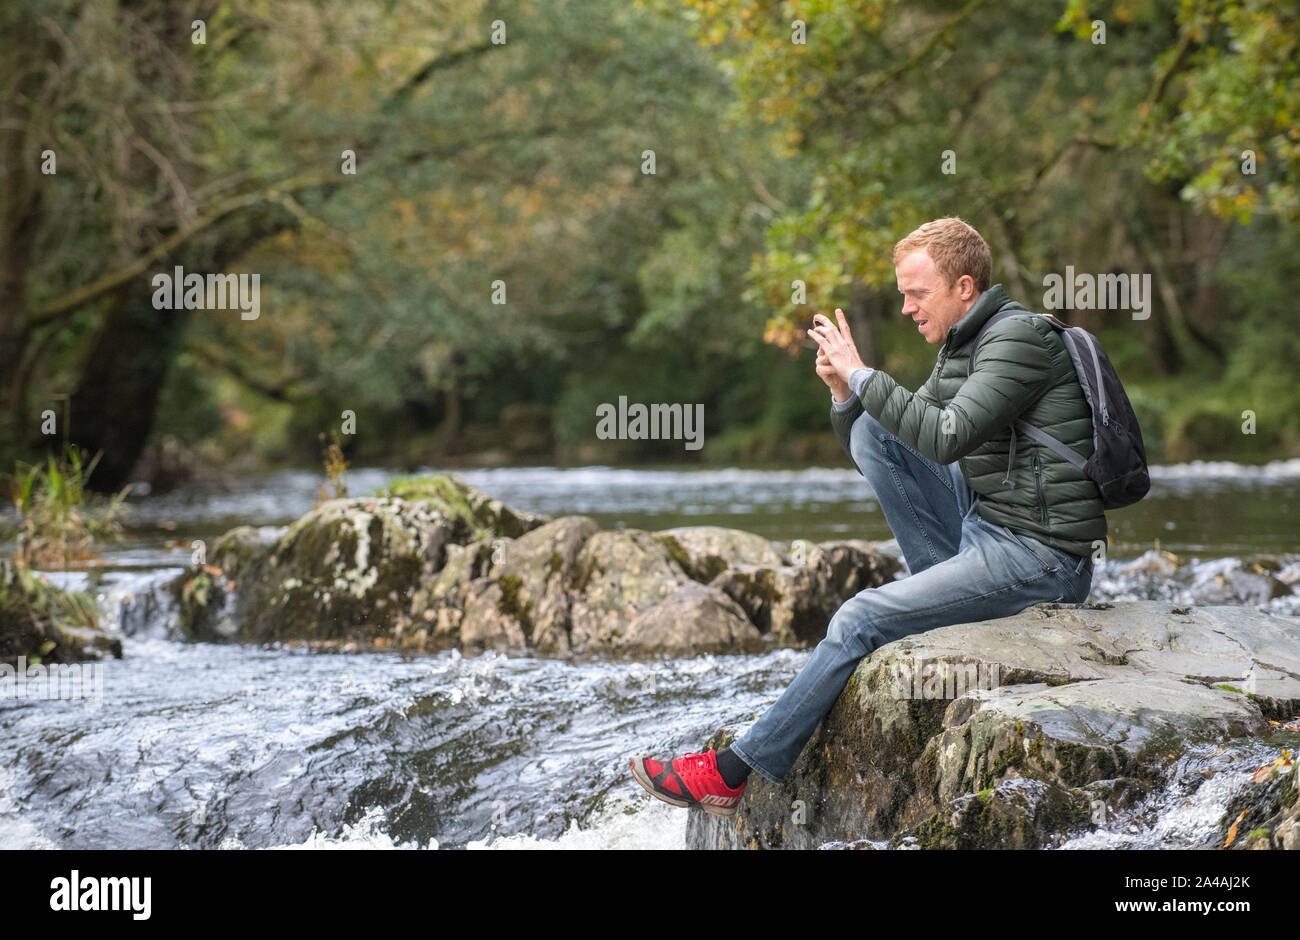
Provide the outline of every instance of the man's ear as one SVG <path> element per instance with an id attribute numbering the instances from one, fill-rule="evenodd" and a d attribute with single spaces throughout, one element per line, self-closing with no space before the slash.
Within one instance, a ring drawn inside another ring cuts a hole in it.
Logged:
<path id="1" fill-rule="evenodd" d="M 974 293 L 974 283 L 973 278 L 969 275 L 962 275 L 958 281 L 959 295 L 962 301 L 966 301 L 971 299 Z"/>

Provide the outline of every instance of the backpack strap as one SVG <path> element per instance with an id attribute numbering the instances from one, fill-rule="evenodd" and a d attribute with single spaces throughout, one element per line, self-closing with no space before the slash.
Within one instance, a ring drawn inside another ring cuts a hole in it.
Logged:
<path id="1" fill-rule="evenodd" d="M 1026 436 L 1036 441 L 1049 449 L 1081 470 L 1086 466 L 1087 461 L 1076 451 L 1040 429 L 1021 420 L 1017 420 L 1015 426 Z"/>
<path id="2" fill-rule="evenodd" d="M 1012 425 L 1012 441 L 1007 476 L 1003 482 L 1009 482 L 1010 466 L 1014 459 L 1015 441 L 1015 431 L 1019 430 L 1024 435 L 1046 447 L 1081 470 L 1085 467 L 1087 461 L 1076 451 L 1042 430 L 1018 418 Z M 990 317 L 980 328 L 971 342 L 971 352 L 968 358 L 968 379 L 973 371 L 976 346 L 986 331 L 995 323 L 1012 315 L 1030 313 L 1027 309 L 1017 305 L 1005 309 Z M 1051 314 L 1036 314 L 1044 317 L 1058 332 L 1067 329 L 1067 325 Z"/>

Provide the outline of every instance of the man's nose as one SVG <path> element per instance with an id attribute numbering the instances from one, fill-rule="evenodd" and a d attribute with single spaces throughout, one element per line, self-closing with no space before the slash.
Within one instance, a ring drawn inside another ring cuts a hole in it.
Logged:
<path id="1" fill-rule="evenodd" d="M 905 299 L 902 310 L 902 314 L 910 317 L 919 310 L 919 307 L 909 299 Z"/>

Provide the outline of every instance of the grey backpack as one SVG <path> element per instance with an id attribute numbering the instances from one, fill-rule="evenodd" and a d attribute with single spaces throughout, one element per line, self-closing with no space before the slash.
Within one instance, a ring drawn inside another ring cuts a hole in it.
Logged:
<path id="1" fill-rule="evenodd" d="M 984 323 L 972 341 L 968 367 L 968 378 L 974 368 L 975 348 L 985 331 L 1001 319 L 1016 315 L 1043 316 L 1058 331 L 1070 355 L 1083 392 L 1092 414 L 1094 451 L 1087 459 L 1054 437 L 1020 419 L 1015 420 L 1013 428 L 1048 448 L 1080 469 L 1099 489 L 1104 509 L 1117 509 L 1136 503 L 1149 492 L 1150 482 L 1143 440 L 1137 419 L 1119 378 L 1096 337 L 1082 328 L 1069 326 L 1050 314 L 1037 314 L 1016 305 L 992 316 Z"/>

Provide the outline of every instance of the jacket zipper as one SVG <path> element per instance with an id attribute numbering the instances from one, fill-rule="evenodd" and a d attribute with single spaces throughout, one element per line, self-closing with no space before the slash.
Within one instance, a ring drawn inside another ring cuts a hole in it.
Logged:
<path id="1" fill-rule="evenodd" d="M 1041 472 L 1038 454 L 1035 454 L 1033 458 L 1033 467 L 1035 478 L 1035 488 L 1040 510 L 1040 521 L 1045 528 L 1048 522 L 1047 515 L 1047 511 L 1042 489 Z"/>

